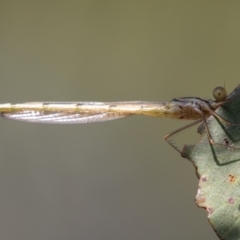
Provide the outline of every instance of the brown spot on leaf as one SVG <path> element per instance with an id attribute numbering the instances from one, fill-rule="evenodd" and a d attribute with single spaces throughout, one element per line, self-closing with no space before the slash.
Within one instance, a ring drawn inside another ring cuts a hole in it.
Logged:
<path id="1" fill-rule="evenodd" d="M 229 174 L 229 182 L 231 183 L 235 182 L 235 176 L 231 174 Z"/>
<path id="2" fill-rule="evenodd" d="M 229 146 L 230 144 L 229 140 L 227 139 L 229 138 L 224 138 L 223 141 L 226 146 Z"/>
<path id="3" fill-rule="evenodd" d="M 198 206 L 203 206 L 203 205 L 206 201 L 206 199 L 204 197 L 200 196 L 198 197 L 196 197 L 196 202 Z"/>
<path id="4" fill-rule="evenodd" d="M 202 177 L 201 175 L 200 181 L 202 182 L 206 182 L 207 180 L 206 176 L 204 174 Z"/>

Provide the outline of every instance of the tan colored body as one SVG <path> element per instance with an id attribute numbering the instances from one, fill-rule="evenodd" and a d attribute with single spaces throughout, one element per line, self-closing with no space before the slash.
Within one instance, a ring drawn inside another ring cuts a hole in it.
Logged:
<path id="1" fill-rule="evenodd" d="M 16 104 L 12 104 L 8 103 L 4 104 L 0 104 L 0 115 L 5 118 L 37 123 L 68 124 L 73 124 L 108 121 L 133 115 L 142 115 L 156 117 L 164 117 L 178 119 L 196 120 L 194 122 L 187 125 L 166 135 L 164 138 L 171 146 L 181 154 L 181 151 L 169 140 L 173 135 L 188 127 L 192 126 L 203 121 L 209 140 L 212 145 L 215 144 L 207 127 L 206 119 L 211 115 L 212 115 L 227 122 L 229 122 L 216 114 L 215 110 L 225 102 L 229 101 L 225 88 L 221 87 L 214 88 L 213 94 L 216 101 L 210 100 L 207 101 L 199 98 L 184 98 L 174 99 L 169 102 L 150 102 L 146 101 L 120 102 L 36 102 Z"/>
<path id="2" fill-rule="evenodd" d="M 163 117 L 179 119 L 198 120 L 203 118 L 203 116 L 207 117 L 211 115 L 211 111 L 214 111 L 220 104 L 210 100 L 206 101 L 198 98 L 183 98 L 179 99 L 175 99 L 169 102 L 149 102 L 145 101 L 127 102 L 107 102 L 103 103 L 99 102 L 56 102 L 49 102 L 43 103 L 39 102 L 16 104 L 0 104 L 0 112 L 3 117 L 13 119 L 32 122 L 53 123 L 77 123 L 98 122 L 116 119 L 138 114 L 139 115 L 143 115 L 155 117 Z"/>

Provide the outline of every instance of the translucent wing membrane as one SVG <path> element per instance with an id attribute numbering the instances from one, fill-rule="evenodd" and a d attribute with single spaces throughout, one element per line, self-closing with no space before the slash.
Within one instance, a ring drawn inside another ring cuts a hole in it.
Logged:
<path id="1" fill-rule="evenodd" d="M 99 122 L 105 121 L 112 120 L 125 117 L 129 115 L 125 114 L 120 116 L 110 116 L 106 113 L 102 113 L 92 115 L 88 115 L 79 113 L 76 113 L 66 114 L 62 112 L 51 113 L 47 113 L 40 111 L 22 111 L 24 112 L 13 114 L 8 113 L 4 113 L 1 115 L 5 118 L 18 120 L 30 122 L 43 123 L 48 123 L 57 124 L 55 123 L 64 124 L 78 124 L 82 123 Z"/>
<path id="2" fill-rule="evenodd" d="M 147 113 L 148 112 L 156 108 L 159 104 L 148 102 L 108 102 L 104 103 L 98 102 L 75 102 L 77 103 L 69 102 L 55 102 L 48 102 L 44 103 L 34 103 L 12 104 L 4 104 L 0 105 L 1 116 L 5 118 L 18 120 L 30 122 L 47 123 L 74 124 L 82 123 L 99 122 L 113 120 L 120 118 L 126 117 L 135 114 L 143 114 L 144 109 Z"/>

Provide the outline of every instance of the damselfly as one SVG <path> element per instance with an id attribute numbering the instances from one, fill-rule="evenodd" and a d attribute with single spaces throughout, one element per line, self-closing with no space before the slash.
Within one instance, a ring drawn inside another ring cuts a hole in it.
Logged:
<path id="1" fill-rule="evenodd" d="M 212 115 L 213 115 L 219 119 L 229 123 L 227 120 L 215 113 L 216 108 L 229 101 L 225 88 L 221 87 L 216 87 L 213 91 L 214 100 L 206 100 L 199 98 L 186 97 L 182 98 L 174 99 L 169 102 L 132 101 L 122 102 L 30 102 L 18 104 L 14 104 L 8 103 L 4 104 L 0 104 L 0 112 L 1 116 L 8 119 L 12 119 L 30 122 L 58 124 L 75 124 L 96 122 L 100 122 L 122 118 L 134 115 L 143 115 L 155 117 L 164 117 L 178 119 L 182 119 L 195 120 L 195 121 L 166 135 L 164 138 L 171 146 L 181 154 L 181 151 L 169 140 L 173 135 L 182 130 L 201 122 L 205 124 L 206 131 L 210 144 L 216 144 L 213 140 L 206 124 L 206 119 Z"/>

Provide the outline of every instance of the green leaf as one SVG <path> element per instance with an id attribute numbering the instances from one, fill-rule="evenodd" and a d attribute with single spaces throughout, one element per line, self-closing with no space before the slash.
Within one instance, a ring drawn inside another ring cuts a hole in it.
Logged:
<path id="1" fill-rule="evenodd" d="M 212 116 L 208 118 L 207 125 L 213 140 L 217 143 L 224 144 L 222 145 L 211 145 L 207 136 L 203 124 L 199 128 L 199 132 L 202 136 L 200 142 L 196 145 L 189 145 L 184 147 L 183 151 L 183 155 L 189 159 L 193 163 L 196 168 L 197 174 L 199 178 L 199 184 L 196 198 L 196 202 L 199 207 L 205 208 L 208 214 L 208 218 L 210 222 L 220 239 L 235 240 L 240 239 L 240 84 L 229 96 L 228 98 L 233 99 L 229 102 L 224 104 L 217 109 L 216 113 L 226 119 L 230 122 L 239 124 L 229 124 Z"/>

